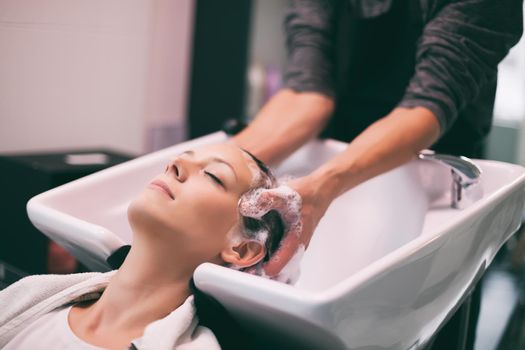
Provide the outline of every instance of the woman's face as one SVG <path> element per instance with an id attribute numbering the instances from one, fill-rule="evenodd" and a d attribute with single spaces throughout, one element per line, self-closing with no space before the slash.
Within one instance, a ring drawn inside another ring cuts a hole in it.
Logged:
<path id="1" fill-rule="evenodd" d="M 230 242 L 235 230 L 231 230 L 238 221 L 237 203 L 241 195 L 250 189 L 253 175 L 250 169 L 256 163 L 236 146 L 223 144 L 199 148 L 181 154 L 168 163 L 163 173 L 156 176 L 140 195 L 133 200 L 128 209 L 128 218 L 135 234 L 147 235 L 148 239 L 159 240 L 167 248 L 182 252 L 198 263 L 205 261 L 220 262 L 219 254 Z"/>

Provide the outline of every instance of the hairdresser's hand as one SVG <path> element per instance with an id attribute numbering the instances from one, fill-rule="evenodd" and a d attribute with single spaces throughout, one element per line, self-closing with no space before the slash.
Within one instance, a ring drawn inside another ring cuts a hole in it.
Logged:
<path id="1" fill-rule="evenodd" d="M 271 210 L 276 210 L 280 213 L 284 223 L 286 231 L 279 247 L 270 260 L 263 267 L 266 274 L 270 277 L 275 279 L 279 279 L 279 274 L 285 266 L 293 257 L 299 249 L 306 249 L 318 224 L 330 203 L 330 201 L 323 196 L 317 185 L 308 177 L 303 177 L 290 181 L 285 185 L 275 189 L 264 190 L 258 193 L 256 198 L 250 200 L 256 203 L 254 212 L 254 206 L 243 202 L 240 203 L 240 210 L 243 215 L 255 217 L 260 217 Z M 293 205 L 294 201 L 297 201 L 298 205 Z"/>

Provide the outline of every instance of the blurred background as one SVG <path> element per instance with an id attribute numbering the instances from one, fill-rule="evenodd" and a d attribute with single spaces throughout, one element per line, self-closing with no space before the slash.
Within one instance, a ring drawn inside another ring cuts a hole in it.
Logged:
<path id="1" fill-rule="evenodd" d="M 115 0 L 111 1 L 53 0 L 0 0 L 0 141 L 0 152 L 25 151 L 99 147 L 103 146 L 136 155 L 162 148 L 192 137 L 218 130 L 226 118 L 250 119 L 273 93 L 279 89 L 286 59 L 282 21 L 287 0 L 234 0 L 219 4 L 212 1 L 182 0 Z M 522 40 L 501 64 L 493 130 L 488 143 L 487 158 L 525 164 L 525 148 L 522 144 L 525 113 L 525 45 Z"/>
<path id="2" fill-rule="evenodd" d="M 259 108 L 280 86 L 286 57 L 281 19 L 288 0 L 229 1 L 219 4 L 209 1 L 185 0 L 115 0 L 111 1 L 51 0 L 0 0 L 0 134 L 0 152 L 106 146 L 133 154 L 143 154 L 181 141 L 187 138 L 217 130 L 224 118 L 252 117 Z M 525 156 L 521 144 L 525 105 L 525 46 L 522 40 L 501 64 L 493 133 L 490 138 L 487 157 L 525 164 Z"/>
<path id="3" fill-rule="evenodd" d="M 140 155 L 219 130 L 226 119 L 233 118 L 249 121 L 259 109 L 280 87 L 286 59 L 282 22 L 287 0 L 230 0 L 226 1 L 184 0 L 0 0 L 0 178 L 2 182 L 0 216 L 7 224 L 0 243 L 0 285 L 25 273 L 72 272 L 82 269 L 58 247 L 51 244 L 26 221 L 25 202 L 33 195 L 63 183 Z M 476 349 L 517 349 L 521 338 L 525 339 L 524 279 L 522 254 L 525 249 L 516 238 L 496 261 L 484 285 L 484 293 Z M 525 165 L 525 44 L 523 39 L 500 65 L 493 128 L 487 143 L 486 158 Z M 9 184 L 25 178 L 31 183 L 24 193 L 11 191 Z"/>

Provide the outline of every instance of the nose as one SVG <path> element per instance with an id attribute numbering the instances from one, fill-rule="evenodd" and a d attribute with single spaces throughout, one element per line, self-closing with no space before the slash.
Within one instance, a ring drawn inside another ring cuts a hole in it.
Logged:
<path id="1" fill-rule="evenodd" d="M 167 167 L 167 173 L 173 176 L 177 181 L 182 182 L 186 181 L 190 174 L 192 170 L 193 165 L 191 161 L 185 159 L 179 158 L 171 160 Z"/>

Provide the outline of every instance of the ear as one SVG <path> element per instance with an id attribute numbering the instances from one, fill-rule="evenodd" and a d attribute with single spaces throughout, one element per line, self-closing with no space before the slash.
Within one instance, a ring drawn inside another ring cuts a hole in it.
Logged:
<path id="1" fill-rule="evenodd" d="M 221 258 L 226 262 L 239 267 L 243 268 L 248 267 L 254 265 L 259 262 L 263 258 L 265 254 L 265 250 L 264 246 L 260 242 L 253 240 L 243 240 L 238 244 L 232 245 L 225 248 L 221 253 Z"/>

